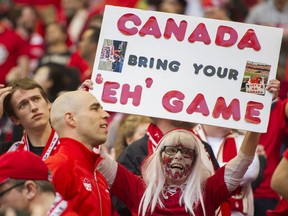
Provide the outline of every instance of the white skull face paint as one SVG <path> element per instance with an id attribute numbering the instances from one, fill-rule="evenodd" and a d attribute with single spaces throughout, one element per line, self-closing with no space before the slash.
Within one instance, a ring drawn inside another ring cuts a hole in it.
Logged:
<path id="1" fill-rule="evenodd" d="M 183 181 L 185 181 L 187 177 L 190 173 L 192 169 L 192 165 L 195 158 L 195 150 L 187 148 L 185 148 L 182 144 L 178 144 L 175 146 L 165 146 L 161 154 L 163 170 L 168 179 L 169 180 L 176 181 L 180 183 Z"/>

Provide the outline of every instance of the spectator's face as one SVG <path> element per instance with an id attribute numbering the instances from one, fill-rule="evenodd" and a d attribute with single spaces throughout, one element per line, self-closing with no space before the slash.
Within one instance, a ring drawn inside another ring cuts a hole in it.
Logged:
<path id="1" fill-rule="evenodd" d="M 20 24 L 26 29 L 32 31 L 34 31 L 34 29 L 36 25 L 37 20 L 37 16 L 34 10 L 29 7 L 24 7 L 26 8 L 23 8 L 22 14 L 20 18 Z"/>
<path id="2" fill-rule="evenodd" d="M 72 18 L 81 7 L 83 3 L 82 4 L 82 0 L 62 0 L 61 3 L 61 5 L 67 18 Z"/>
<path id="3" fill-rule="evenodd" d="M 77 131 L 80 137 L 82 137 L 82 142 L 94 147 L 102 144 L 106 141 L 108 129 L 107 126 L 107 119 L 109 118 L 109 114 L 103 110 L 100 104 L 96 98 L 91 94 L 83 94 L 80 101 L 82 105 L 80 109 L 76 113 Z"/>
<path id="4" fill-rule="evenodd" d="M 137 127 L 134 134 L 133 135 L 132 139 L 128 141 L 130 142 L 126 144 L 130 144 L 135 141 L 143 137 L 146 133 L 150 123 L 140 123 Z"/>
<path id="5" fill-rule="evenodd" d="M 56 24 L 51 24 L 46 28 L 45 33 L 45 43 L 48 45 L 52 45 L 60 42 L 65 43 L 66 39 L 66 36 L 64 32 L 62 31 L 60 26 Z"/>
<path id="6" fill-rule="evenodd" d="M 170 184 L 181 184 L 185 182 L 192 169 L 192 164 L 195 158 L 195 153 L 193 149 L 186 145 L 173 143 L 166 144 L 163 146 L 167 146 L 163 150 L 161 154 L 163 170 L 167 178 L 167 182 Z"/>
<path id="7" fill-rule="evenodd" d="M 43 97 L 40 92 L 38 88 L 28 90 L 24 90 L 20 89 L 16 90 L 11 99 L 11 103 L 16 116 L 17 117 L 12 117 L 12 121 L 17 125 L 21 124 L 25 129 L 27 131 L 32 130 L 34 131 L 41 128 L 46 127 L 49 122 L 50 104 Z"/>
<path id="8" fill-rule="evenodd" d="M 81 57 L 83 57 L 84 59 L 88 59 L 91 57 L 89 56 L 94 56 L 97 48 L 96 44 L 93 42 L 91 42 L 90 38 L 93 32 L 93 30 L 89 29 L 83 33 L 81 40 L 79 44 L 79 49 Z"/>
<path id="9" fill-rule="evenodd" d="M 11 183 L 7 182 L 0 185 L 0 194 L 5 191 L 8 191 L 1 196 L 0 197 L 0 207 L 3 208 L 11 208 L 21 210 L 28 210 L 28 200 L 26 199 L 24 191 L 18 188 L 22 185 L 15 187 L 14 188 L 15 185 Z"/>
<path id="10" fill-rule="evenodd" d="M 222 20 L 229 20 L 229 18 L 225 9 L 223 8 L 221 8 L 216 6 L 212 6 L 210 7 L 205 9 L 204 12 L 204 17 L 207 18 Z"/>
<path id="11" fill-rule="evenodd" d="M 162 0 L 162 1 L 159 7 L 159 11 L 164 12 L 170 13 L 183 14 L 184 9 L 182 5 L 177 1 L 179 0 Z"/>

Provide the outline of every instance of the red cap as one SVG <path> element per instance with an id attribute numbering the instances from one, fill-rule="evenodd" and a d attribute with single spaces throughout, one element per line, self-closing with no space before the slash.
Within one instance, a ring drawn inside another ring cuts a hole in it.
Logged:
<path id="1" fill-rule="evenodd" d="M 11 178 L 15 179 L 32 180 L 50 180 L 50 177 L 47 165 L 43 162 L 41 157 L 38 156 L 33 153 L 26 151 L 15 151 L 13 152 L 8 152 L 0 156 L 0 184 L 4 183 L 7 180 Z"/>

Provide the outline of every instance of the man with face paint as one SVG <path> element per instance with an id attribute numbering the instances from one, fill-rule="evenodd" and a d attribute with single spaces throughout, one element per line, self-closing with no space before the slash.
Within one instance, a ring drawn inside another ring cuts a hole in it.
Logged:
<path id="1" fill-rule="evenodd" d="M 231 160 L 217 172 L 212 177 L 210 171 L 202 157 L 203 151 L 200 149 L 201 143 L 192 132 L 184 129 L 176 129 L 165 134 L 160 141 L 154 153 L 150 156 L 146 158 L 142 166 L 142 178 L 133 174 L 105 154 L 104 159 L 97 168 L 105 177 L 112 193 L 126 204 L 127 207 L 133 212 L 138 212 L 139 215 L 176 215 L 180 216 L 189 215 L 207 215 L 211 216 L 215 215 L 215 210 L 225 201 L 235 193 L 246 171 L 253 160 L 260 134 L 252 132 L 247 132 L 237 156 Z M 127 185 L 124 189 L 123 185 Z"/>

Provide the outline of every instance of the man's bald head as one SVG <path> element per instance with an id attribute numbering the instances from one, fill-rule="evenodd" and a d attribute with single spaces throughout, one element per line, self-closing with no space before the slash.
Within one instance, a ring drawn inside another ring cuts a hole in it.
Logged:
<path id="1" fill-rule="evenodd" d="M 64 118 L 66 113 L 77 113 L 77 112 L 81 107 L 81 106 L 84 102 L 85 95 L 89 94 L 90 95 L 91 93 L 84 91 L 76 90 L 78 91 L 75 91 L 67 92 L 63 94 L 56 98 L 57 99 L 53 102 L 50 114 L 50 119 L 52 127 L 60 134 L 61 134 L 61 129 L 65 127 L 65 122 Z"/>

